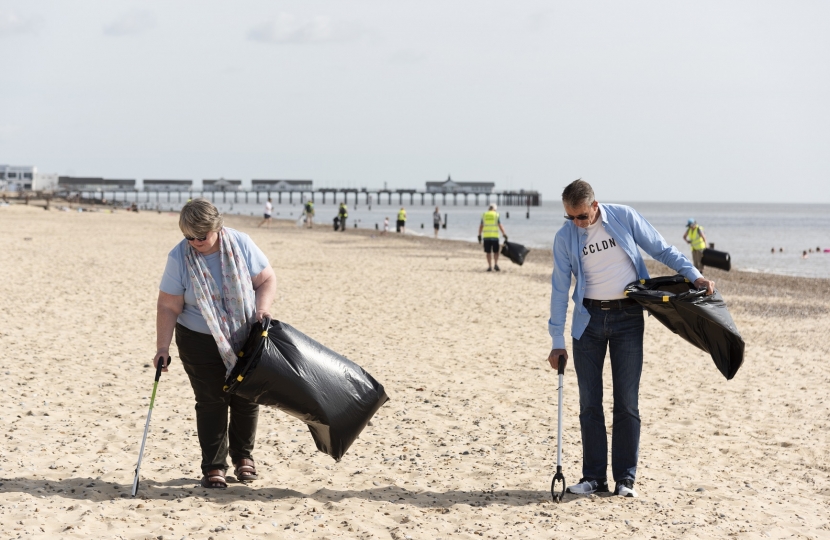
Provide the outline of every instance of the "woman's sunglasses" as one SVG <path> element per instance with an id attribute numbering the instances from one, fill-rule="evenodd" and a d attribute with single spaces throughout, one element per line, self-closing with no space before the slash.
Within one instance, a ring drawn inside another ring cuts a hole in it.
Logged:
<path id="1" fill-rule="evenodd" d="M 193 237 L 185 235 L 184 234 L 184 238 L 188 241 L 197 241 L 202 242 L 206 240 L 207 236 L 199 237 Z"/>

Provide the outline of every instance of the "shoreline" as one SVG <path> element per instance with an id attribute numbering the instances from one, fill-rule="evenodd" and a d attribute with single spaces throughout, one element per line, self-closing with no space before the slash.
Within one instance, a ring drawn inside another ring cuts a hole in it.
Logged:
<path id="1" fill-rule="evenodd" d="M 62 197 L 51 197 L 51 210 L 57 210 L 56 204 L 61 203 L 74 210 L 80 207 L 96 212 L 105 212 L 109 210 L 126 211 L 126 209 L 111 202 L 104 204 L 98 204 L 90 202 L 75 202 Z M 734 268 L 729 272 L 724 274 L 739 274 L 769 276 L 779 278 L 800 278 L 816 280 L 819 287 L 825 289 L 826 285 L 820 282 L 830 280 L 830 276 L 826 277 L 807 276 L 790 273 L 782 273 Z M 526 261 L 537 261 L 544 259 L 551 261 L 551 248 L 537 248 L 531 247 Z M 33 198 L 25 203 L 19 198 L 12 201 L 11 205 L 31 206 L 37 208 L 44 208 L 47 199 L 42 198 Z M 349 228 L 348 234 L 377 235 L 381 232 L 368 228 Z M 225 214 L 226 217 L 238 219 L 248 219 L 258 222 L 262 218 L 257 214 L 253 215 L 235 214 Z M 431 230 L 422 234 L 411 234 L 403 235 L 407 238 L 419 238 L 435 242 L 436 240 L 431 235 Z M 476 242 L 467 240 L 438 238 L 437 241 L 455 242 L 476 247 Z M 295 218 L 273 217 L 273 222 L 293 225 Z M 318 228 L 331 230 L 331 224 L 322 222 L 316 224 L 315 230 Z M 660 263 L 646 259 L 649 264 L 653 262 L 658 268 Z M 707 272 L 712 271 L 722 274 L 720 270 L 710 268 Z M 155 210 L 141 210 L 141 212 L 158 212 Z M 168 210 L 162 210 L 161 213 L 172 213 Z M 390 235 L 402 236 L 391 231 Z M 551 243 L 555 232 L 554 230 L 551 234 Z M 744 203 L 748 204 L 768 204 L 766 203 Z M 119 201 L 120 205 L 124 201 Z"/>
<path id="2" fill-rule="evenodd" d="M 722 281 L 727 283 L 744 282 L 751 286 L 767 286 L 770 280 L 776 280 L 776 285 L 789 290 L 805 291 L 809 288 L 814 288 L 821 294 L 830 296 L 830 278 L 822 278 L 750 271 L 733 269 L 728 272 L 709 267 L 703 275 L 712 275 L 716 282 Z M 426 235 L 401 234 L 390 231 L 388 237 L 423 245 L 434 246 L 442 250 L 455 251 L 462 247 L 464 252 L 479 253 L 483 257 L 483 253 L 479 244 L 462 240 L 440 238 L 436 239 Z M 526 263 L 547 264 L 552 270 L 552 254 L 550 249 L 544 250 L 531 248 L 525 261 Z M 651 276 L 674 275 L 673 271 L 661 263 L 647 258 L 645 262 Z M 234 215 L 225 215 L 226 220 L 237 221 L 255 229 L 257 224 L 262 218 L 254 216 Z M 342 232 L 338 231 L 335 233 L 363 237 L 381 237 L 378 230 L 356 228 Z M 299 230 L 303 228 L 294 226 L 295 220 L 273 218 L 273 222 L 283 227 L 295 227 Z M 316 225 L 311 231 L 316 234 L 329 232 L 335 234 L 331 226 Z"/>

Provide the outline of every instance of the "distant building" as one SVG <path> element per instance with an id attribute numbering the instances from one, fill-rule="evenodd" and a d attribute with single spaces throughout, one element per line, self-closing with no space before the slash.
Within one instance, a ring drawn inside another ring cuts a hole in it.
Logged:
<path id="1" fill-rule="evenodd" d="M 224 179 L 212 180 L 205 179 L 202 183 L 202 189 L 205 191 L 236 191 L 240 190 L 242 181 L 240 180 L 228 180 Z"/>
<path id="2" fill-rule="evenodd" d="M 22 166 L 0 165 L 0 190 L 16 191 L 23 190 L 31 190 L 37 170 L 35 166 Z"/>
<path id="3" fill-rule="evenodd" d="M 193 180 L 165 180 L 145 179 L 143 182 L 143 187 L 144 191 L 171 191 L 175 192 L 192 191 L 193 185 Z"/>
<path id="4" fill-rule="evenodd" d="M 59 176 L 57 186 L 59 190 L 68 191 L 122 191 L 135 190 L 136 181 L 133 179 L 106 179 L 98 177 L 77 177 Z"/>
<path id="5" fill-rule="evenodd" d="M 313 180 L 262 180 L 254 179 L 252 182 L 252 190 L 257 191 L 275 191 L 279 192 L 286 191 L 313 191 Z"/>
<path id="6" fill-rule="evenodd" d="M 447 180 L 442 182 L 426 182 L 426 191 L 429 193 L 492 193 L 494 188 L 495 184 L 491 182 L 459 182 L 453 181 L 449 175 Z"/>
<path id="7" fill-rule="evenodd" d="M 34 176 L 34 180 L 32 186 L 32 190 L 39 191 L 54 190 L 58 187 L 59 175 L 55 173 L 36 173 Z"/>

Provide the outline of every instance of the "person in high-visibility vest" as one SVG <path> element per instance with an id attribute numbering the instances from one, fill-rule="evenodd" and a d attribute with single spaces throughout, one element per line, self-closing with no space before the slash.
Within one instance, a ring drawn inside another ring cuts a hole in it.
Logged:
<path id="1" fill-rule="evenodd" d="M 703 251 L 707 245 L 707 241 L 705 236 L 703 227 L 697 224 L 695 218 L 690 218 L 687 223 L 687 229 L 682 238 L 688 243 L 691 244 L 693 261 L 693 265 L 699 272 L 703 272 L 704 266 L 702 261 L 703 255 Z"/>
<path id="2" fill-rule="evenodd" d="M 487 272 L 494 270 L 501 271 L 498 265 L 499 249 L 499 230 L 507 242 L 507 236 L 500 221 L 499 214 L 496 212 L 497 204 L 491 204 L 486 212 L 482 215 L 478 235 L 479 244 L 483 242 L 484 251 L 486 255 L 488 266 Z M 491 264 L 491 259 L 494 259 L 494 264 Z"/>
<path id="3" fill-rule="evenodd" d="M 396 232 L 405 233 L 406 211 L 404 207 L 401 207 L 400 211 L 398 212 L 396 224 Z"/>
<path id="4" fill-rule="evenodd" d="M 346 221 L 348 217 L 348 213 L 347 208 L 345 202 L 340 203 L 338 214 L 340 226 L 340 231 L 343 232 L 346 230 Z"/>
<path id="5" fill-rule="evenodd" d="M 308 228 L 313 228 L 314 206 L 314 202 L 310 200 L 305 203 L 306 224 Z"/>

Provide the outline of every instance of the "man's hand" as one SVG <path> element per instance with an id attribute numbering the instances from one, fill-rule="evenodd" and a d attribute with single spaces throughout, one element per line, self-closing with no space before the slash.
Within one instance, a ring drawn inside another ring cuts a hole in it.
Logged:
<path id="1" fill-rule="evenodd" d="M 567 350 L 563 349 L 554 349 L 549 353 L 548 361 L 554 370 L 559 370 L 559 357 L 564 356 L 565 363 L 567 362 L 568 356 Z"/>
<path id="2" fill-rule="evenodd" d="M 699 289 L 706 288 L 707 292 L 707 295 L 712 295 L 715 290 L 715 282 L 707 279 L 703 277 L 696 279 L 694 285 Z"/>
<path id="3" fill-rule="evenodd" d="M 477 240 L 478 238 L 478 243 L 481 244 L 482 242 L 482 236 L 480 235 L 478 235 Z"/>

